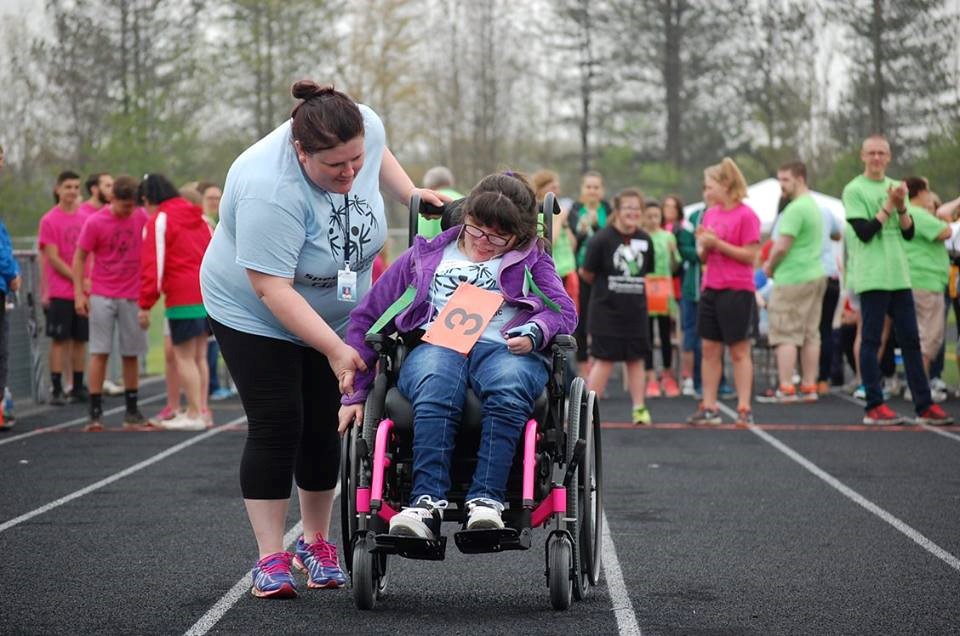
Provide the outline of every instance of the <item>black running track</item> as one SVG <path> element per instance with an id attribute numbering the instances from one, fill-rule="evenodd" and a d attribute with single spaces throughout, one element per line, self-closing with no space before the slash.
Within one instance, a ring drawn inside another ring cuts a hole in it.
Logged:
<path id="1" fill-rule="evenodd" d="M 119 431 L 120 398 L 109 399 L 106 432 L 83 433 L 81 406 L 25 411 L 14 429 L 0 435 L 0 634 L 360 633 L 365 634 L 583 634 L 960 633 L 960 426 L 934 430 L 911 426 L 877 430 L 860 426 L 861 406 L 835 394 L 813 405 L 756 405 L 756 428 L 691 428 L 681 424 L 695 406 L 689 398 L 650 400 L 655 426 L 639 429 L 629 424 L 629 403 L 620 393 L 603 402 L 606 513 L 612 542 L 606 545 L 605 581 L 566 613 L 551 611 L 543 571 L 543 531 L 530 551 L 465 557 L 450 544 L 445 562 L 390 561 L 390 586 L 373 613 L 354 610 L 351 590 L 309 591 L 290 601 L 264 601 L 250 597 L 248 575 L 256 548 L 242 507 L 236 471 L 246 429 L 236 400 L 215 404 L 217 428 L 205 433 Z M 153 382 L 142 389 L 148 415 L 159 407 L 161 384 Z M 944 405 L 954 417 L 960 417 L 960 401 Z M 293 503 L 288 528 L 298 521 Z"/>

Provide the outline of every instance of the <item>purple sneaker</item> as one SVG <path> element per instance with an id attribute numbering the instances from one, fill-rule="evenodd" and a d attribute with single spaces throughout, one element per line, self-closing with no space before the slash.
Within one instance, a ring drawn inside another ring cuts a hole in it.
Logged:
<path id="1" fill-rule="evenodd" d="M 308 574 L 308 588 L 318 589 L 327 588 L 338 588 L 346 585 L 346 579 L 338 563 L 337 549 L 334 543 L 325 541 L 320 533 L 317 533 L 315 542 L 309 544 L 305 543 L 303 535 L 298 538 L 293 564 L 297 568 Z"/>
<path id="2" fill-rule="evenodd" d="M 258 561 L 251 573 L 253 584 L 251 591 L 252 595 L 261 598 L 292 598 L 297 596 L 295 584 L 292 576 L 290 567 L 293 556 L 288 552 L 279 552 L 269 555 Z"/>

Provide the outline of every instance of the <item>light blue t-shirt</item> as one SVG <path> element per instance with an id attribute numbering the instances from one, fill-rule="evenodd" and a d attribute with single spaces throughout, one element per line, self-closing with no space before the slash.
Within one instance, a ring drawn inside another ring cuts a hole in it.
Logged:
<path id="1" fill-rule="evenodd" d="M 430 291 L 430 298 L 435 310 L 429 322 L 421 327 L 427 330 L 461 283 L 468 283 L 485 290 L 500 292 L 497 279 L 503 259 L 502 255 L 486 261 L 473 262 L 459 249 L 458 242 L 454 241 L 445 247 L 441 261 L 434 275 Z M 513 317 L 518 313 L 515 307 L 502 304 L 485 329 L 480 339 L 485 341 L 505 344 L 506 340 L 500 332 Z"/>
<path id="2" fill-rule="evenodd" d="M 821 262 L 826 276 L 830 278 L 839 278 L 839 269 L 836 254 L 836 247 L 838 242 L 831 239 L 831 234 L 842 234 L 842 225 L 827 207 L 820 207 L 823 219 L 823 234 L 822 241 Z"/>
<path id="3" fill-rule="evenodd" d="M 357 273 L 356 299 L 366 294 L 371 284 L 372 263 L 385 241 L 387 229 L 378 177 L 385 145 L 385 131 L 379 116 L 369 108 L 360 104 L 364 125 L 364 162 L 347 196 L 328 192 L 314 185 L 303 171 L 292 144 L 290 119 L 242 153 L 234 162 L 228 173 L 220 206 L 220 220 L 201 267 L 201 285 L 206 312 L 215 320 L 238 331 L 304 344 L 284 327 L 254 293 L 245 269 L 294 280 L 294 288 L 342 338 L 354 303 L 337 300 L 337 272 L 344 267 L 344 244 L 349 231 L 351 269 Z"/>

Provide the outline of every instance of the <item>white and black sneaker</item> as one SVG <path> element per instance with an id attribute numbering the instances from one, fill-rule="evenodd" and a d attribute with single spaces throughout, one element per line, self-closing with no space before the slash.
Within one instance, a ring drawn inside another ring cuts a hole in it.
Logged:
<path id="1" fill-rule="evenodd" d="M 435 540 L 439 537 L 443 511 L 447 506 L 447 500 L 434 501 L 429 495 L 422 495 L 413 506 L 404 508 L 390 519 L 389 530 L 389 535 L 420 538 L 431 540 Z"/>
<path id="2" fill-rule="evenodd" d="M 484 498 L 471 499 L 465 503 L 468 514 L 466 522 L 466 530 L 475 530 L 504 529 L 504 524 L 501 514 L 503 507 L 500 503 L 490 499 Z"/>

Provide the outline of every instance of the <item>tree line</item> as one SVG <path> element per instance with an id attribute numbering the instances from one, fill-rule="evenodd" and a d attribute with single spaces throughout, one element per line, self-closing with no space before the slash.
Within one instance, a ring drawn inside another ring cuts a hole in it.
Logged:
<path id="1" fill-rule="evenodd" d="M 579 173 L 600 169 L 610 190 L 635 184 L 656 197 L 675 191 L 688 200 L 698 199 L 703 167 L 726 155 L 734 157 L 750 181 L 772 175 L 781 161 L 798 157 L 808 162 L 815 188 L 835 195 L 860 168 L 857 157 L 860 140 L 871 132 L 886 132 L 896 152 L 893 174 L 923 173 L 942 196 L 957 196 L 960 181 L 960 0 L 853 0 L 843 3 L 813 0 L 472 0 L 48 0 L 28 15 L 6 15 L 0 25 L 0 141 L 6 151 L 7 167 L 0 175 L 0 214 L 14 235 L 33 235 L 39 216 L 52 205 L 51 185 L 59 171 L 128 173 L 164 172 L 177 183 L 199 179 L 221 181 L 235 155 L 290 115 L 290 83 L 304 76 L 334 84 L 382 114 L 390 145 L 415 179 L 434 163 L 451 167 L 462 191 L 491 170 L 550 167 L 561 173 L 566 191 L 575 195 Z"/>

